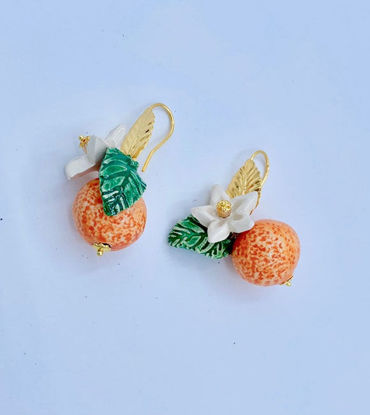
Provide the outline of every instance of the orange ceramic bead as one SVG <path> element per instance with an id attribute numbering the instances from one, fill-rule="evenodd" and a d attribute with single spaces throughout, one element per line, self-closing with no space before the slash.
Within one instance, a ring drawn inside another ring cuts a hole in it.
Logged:
<path id="1" fill-rule="evenodd" d="M 300 245 L 298 237 L 295 231 L 288 224 L 273 220 L 258 220 L 250 231 L 244 232 L 238 235 L 233 246 L 232 257 L 233 264 L 238 273 L 245 279 L 254 284 L 266 286 L 286 283 L 293 276 L 293 272 L 298 262 L 300 253 Z"/>
<path id="2" fill-rule="evenodd" d="M 146 206 L 144 201 L 141 197 L 134 205 L 114 216 L 108 216 L 104 213 L 99 185 L 99 179 L 94 179 L 83 186 L 78 193 L 73 205 L 73 215 L 76 227 L 82 236 L 89 244 L 102 243 L 110 245 L 112 250 L 119 250 L 128 246 L 134 242 L 140 237 L 144 230 L 146 222 Z"/>

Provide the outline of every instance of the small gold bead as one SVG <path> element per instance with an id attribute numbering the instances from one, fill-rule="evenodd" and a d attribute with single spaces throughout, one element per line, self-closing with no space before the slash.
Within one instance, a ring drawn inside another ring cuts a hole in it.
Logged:
<path id="1" fill-rule="evenodd" d="M 226 218 L 230 216 L 231 212 L 232 206 L 230 202 L 226 200 L 222 200 L 217 203 L 216 208 L 218 216 L 222 218 Z"/>
<path id="2" fill-rule="evenodd" d="M 101 256 L 106 252 L 110 251 L 111 249 L 110 245 L 105 243 L 95 243 L 92 245 L 96 250 L 96 252 L 98 256 Z"/>
<path id="3" fill-rule="evenodd" d="M 90 139 L 90 136 L 79 136 L 80 143 L 80 147 L 82 147 L 85 151 L 86 147 L 86 146 Z"/>
<path id="4" fill-rule="evenodd" d="M 281 284 L 289 287 L 293 286 L 292 285 L 292 282 L 293 276 L 285 282 Z"/>

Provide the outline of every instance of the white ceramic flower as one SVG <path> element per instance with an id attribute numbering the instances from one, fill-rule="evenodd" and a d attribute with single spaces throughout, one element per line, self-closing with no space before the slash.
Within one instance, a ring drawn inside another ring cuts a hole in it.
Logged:
<path id="1" fill-rule="evenodd" d="M 126 133 L 126 128 L 120 124 L 108 134 L 105 140 L 93 135 L 88 137 L 81 137 L 81 146 L 84 150 L 85 154 L 82 155 L 71 160 L 65 167 L 65 173 L 68 179 L 80 176 L 98 168 L 103 158 L 108 147 L 118 147 L 120 144 Z"/>
<path id="2" fill-rule="evenodd" d="M 213 243 L 225 240 L 231 232 L 240 233 L 251 229 L 255 225 L 250 216 L 251 212 L 256 206 L 258 198 L 258 193 L 254 191 L 245 195 L 236 197 L 231 199 L 220 185 L 215 185 L 212 189 L 211 193 L 210 204 L 205 206 L 196 207 L 191 210 L 192 215 L 204 226 L 208 228 L 208 242 Z"/>

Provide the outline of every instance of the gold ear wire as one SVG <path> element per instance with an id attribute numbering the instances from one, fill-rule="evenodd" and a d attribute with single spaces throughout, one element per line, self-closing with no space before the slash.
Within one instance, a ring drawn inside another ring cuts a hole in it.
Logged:
<path id="1" fill-rule="evenodd" d="M 266 180 L 269 173 L 270 165 L 268 157 L 266 153 L 262 150 L 257 150 L 259 151 L 254 152 L 250 158 L 253 162 L 255 158 L 255 157 L 260 154 L 263 155 L 263 156 L 265 160 L 265 165 L 264 174 L 261 180 L 261 187 L 263 186 Z"/>
<path id="2" fill-rule="evenodd" d="M 175 124 L 173 115 L 171 111 L 165 104 L 161 103 L 157 103 L 152 105 L 149 108 L 152 110 L 157 107 L 160 107 L 165 110 L 169 117 L 170 123 L 170 127 L 169 131 L 163 140 L 152 149 L 146 159 L 142 168 L 143 173 L 146 169 L 152 157 L 157 150 L 166 143 L 173 133 Z"/>

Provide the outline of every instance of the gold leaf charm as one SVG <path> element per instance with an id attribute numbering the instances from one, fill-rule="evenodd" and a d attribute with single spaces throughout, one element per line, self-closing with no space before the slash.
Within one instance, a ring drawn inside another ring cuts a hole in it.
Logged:
<path id="1" fill-rule="evenodd" d="M 262 187 L 260 173 L 255 164 L 250 158 L 245 163 L 234 176 L 227 189 L 227 192 L 231 198 L 246 194 L 250 192 L 255 191 L 260 192 Z"/>
<path id="2" fill-rule="evenodd" d="M 261 150 L 254 153 L 239 170 L 234 176 L 229 185 L 227 189 L 227 192 L 230 197 L 233 198 L 255 191 L 258 193 L 258 198 L 256 207 L 259 203 L 262 187 L 267 177 L 269 169 L 269 161 L 266 153 Z M 262 179 L 260 172 L 256 166 L 254 159 L 258 154 L 262 154 L 265 159 L 265 171 Z"/>
<path id="3" fill-rule="evenodd" d="M 142 151 L 147 145 L 152 134 L 155 120 L 153 109 L 159 107 L 165 110 L 169 118 L 170 124 L 170 128 L 166 136 L 162 140 L 162 141 L 153 148 L 149 154 L 143 166 L 142 171 L 145 171 L 153 155 L 171 136 L 174 130 L 174 118 L 170 109 L 165 105 L 161 103 L 156 103 L 147 108 L 130 129 L 125 138 L 121 146 L 121 151 L 135 160 L 137 159 Z"/>
<path id="4" fill-rule="evenodd" d="M 144 111 L 131 128 L 127 134 L 121 146 L 121 151 L 125 154 L 131 156 L 134 160 L 140 155 L 141 151 L 145 148 L 148 143 L 152 133 L 155 121 L 155 117 L 151 106 Z"/>

